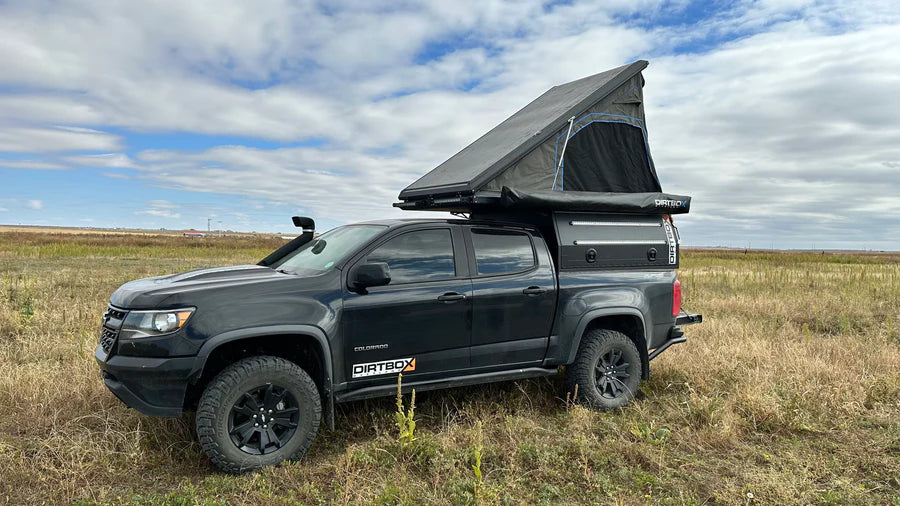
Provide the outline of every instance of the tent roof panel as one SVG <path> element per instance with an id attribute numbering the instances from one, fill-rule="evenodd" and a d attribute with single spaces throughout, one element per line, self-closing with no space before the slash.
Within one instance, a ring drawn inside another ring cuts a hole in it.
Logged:
<path id="1" fill-rule="evenodd" d="M 569 118 L 585 110 L 603 98 L 644 69 L 648 64 L 645 60 L 639 61 L 552 88 L 478 139 L 403 190 L 398 197 L 403 200 L 436 195 L 473 192 L 565 126 Z"/>

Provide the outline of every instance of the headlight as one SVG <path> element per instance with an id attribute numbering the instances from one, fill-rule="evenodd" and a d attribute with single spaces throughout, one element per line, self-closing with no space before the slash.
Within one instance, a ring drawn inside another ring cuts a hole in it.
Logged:
<path id="1" fill-rule="evenodd" d="M 131 311 L 125 319 L 121 330 L 125 332 L 122 337 L 129 338 L 151 337 L 171 333 L 183 327 L 195 309 L 195 308 L 180 309 L 164 311 Z"/>

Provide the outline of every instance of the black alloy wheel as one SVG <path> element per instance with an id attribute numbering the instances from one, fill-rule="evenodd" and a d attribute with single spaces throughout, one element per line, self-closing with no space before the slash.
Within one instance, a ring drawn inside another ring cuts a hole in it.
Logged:
<path id="1" fill-rule="evenodd" d="M 598 390 L 603 397 L 609 399 L 614 399 L 619 397 L 628 392 L 627 381 L 630 377 L 629 371 L 630 365 L 625 359 L 621 349 L 613 349 L 602 355 L 601 355 L 595 368 L 595 379 Z"/>
<path id="2" fill-rule="evenodd" d="M 581 341 L 574 362 L 566 367 L 566 381 L 569 394 L 575 394 L 577 388 L 577 401 L 595 409 L 614 409 L 626 406 L 636 394 L 643 374 L 641 356 L 634 342 L 627 336 L 619 331 L 604 329 L 594 329 L 585 333 Z"/>
<path id="3" fill-rule="evenodd" d="M 281 357 L 269 356 L 252 356 L 229 365 L 207 384 L 198 404 L 196 415 L 197 436 L 202 448 L 215 466 L 224 471 L 237 474 L 280 463 L 285 460 L 296 460 L 303 457 L 316 435 L 321 419 L 321 393 L 309 374 L 297 364 Z"/>
<path id="4" fill-rule="evenodd" d="M 285 445 L 295 433 L 298 426 L 299 407 L 293 395 L 283 387 L 268 383 L 244 393 L 233 406 L 230 412 L 228 430 L 232 441 L 241 451 L 256 455 L 262 455 L 276 451 Z"/>

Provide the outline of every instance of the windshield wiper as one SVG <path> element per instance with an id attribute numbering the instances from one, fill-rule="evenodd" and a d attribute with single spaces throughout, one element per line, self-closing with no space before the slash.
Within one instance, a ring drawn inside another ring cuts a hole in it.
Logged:
<path id="1" fill-rule="evenodd" d="M 276 269 L 276 272 L 283 273 L 283 274 L 296 275 L 296 272 L 290 271 L 286 269 L 282 268 L 278 268 L 280 269 Z"/>

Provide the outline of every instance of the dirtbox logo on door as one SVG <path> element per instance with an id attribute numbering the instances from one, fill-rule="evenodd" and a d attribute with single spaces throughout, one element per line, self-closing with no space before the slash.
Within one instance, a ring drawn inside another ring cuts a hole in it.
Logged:
<path id="1" fill-rule="evenodd" d="M 415 357 L 411 358 L 405 358 L 359 364 L 354 364 L 352 371 L 352 378 L 357 378 L 390 374 L 394 374 L 404 372 L 415 371 L 416 366 Z"/>

